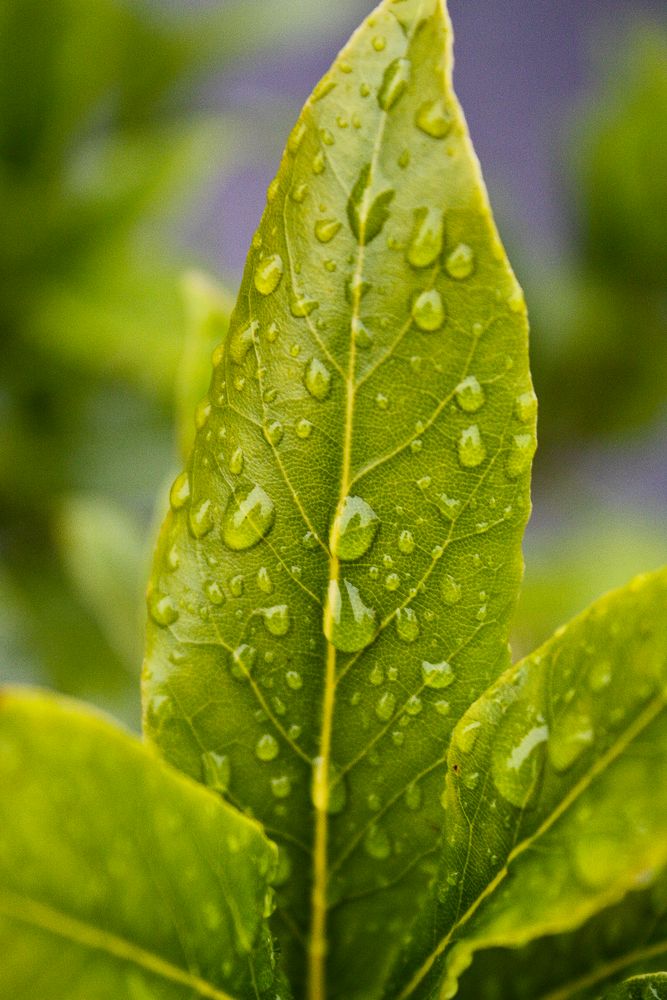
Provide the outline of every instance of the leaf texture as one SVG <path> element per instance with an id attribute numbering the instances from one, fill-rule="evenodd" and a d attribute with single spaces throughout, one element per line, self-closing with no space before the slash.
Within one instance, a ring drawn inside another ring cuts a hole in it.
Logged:
<path id="1" fill-rule="evenodd" d="M 667 1000 L 667 973 L 659 973 L 635 977 L 624 982 L 605 994 L 604 1000 Z"/>
<path id="2" fill-rule="evenodd" d="M 0 700 L 0 995 L 18 1000 L 119 1000 L 239 1000 L 274 997 L 272 959 L 262 920 L 268 875 L 275 866 L 275 848 L 264 838 L 258 825 L 167 766 L 138 742 L 99 717 L 52 696 L 8 690 Z"/>
<path id="3" fill-rule="evenodd" d="M 197 410 L 198 433 L 192 460 L 172 488 L 172 509 L 161 534 L 149 598 L 150 620 L 145 675 L 145 729 L 170 761 L 260 818 L 281 849 L 282 871 L 277 918 L 292 978 L 313 997 L 374 997 L 432 876 L 444 818 L 440 801 L 448 742 L 456 719 L 508 665 L 508 625 L 522 570 L 520 543 L 529 510 L 529 470 L 535 446 L 535 401 L 528 370 L 524 300 L 498 239 L 480 172 L 452 86 L 451 29 L 442 0 L 385 1 L 357 32 L 311 96 L 290 138 L 250 255 L 228 336 L 216 352 L 210 393 Z M 225 760 L 224 780 L 210 774 L 211 755 Z"/>
<path id="4" fill-rule="evenodd" d="M 480 949 L 522 946 L 537 938 L 572 931 L 629 893 L 651 885 L 667 862 L 667 804 L 655 789 L 667 767 L 667 570 L 637 578 L 625 588 L 602 598 L 530 657 L 513 667 L 468 711 L 455 730 L 448 759 L 447 796 L 447 840 L 442 866 L 437 914 L 424 920 L 424 936 L 414 935 L 412 959 L 421 951 L 423 962 L 407 984 L 394 992 L 397 997 L 452 997 L 457 993 L 459 977 Z"/>

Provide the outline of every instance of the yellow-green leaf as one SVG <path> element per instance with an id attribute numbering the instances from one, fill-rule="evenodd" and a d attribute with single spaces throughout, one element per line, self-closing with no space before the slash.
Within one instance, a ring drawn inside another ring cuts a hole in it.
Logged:
<path id="1" fill-rule="evenodd" d="M 217 797 L 164 764 L 137 741 L 97 715 L 49 695 L 8 690 L 0 697 L 0 995 L 15 1000 L 101 1000 L 240 1000 L 274 996 L 272 958 L 262 919 L 268 877 L 275 864 L 275 849 L 263 836 L 259 827 Z"/>
<path id="2" fill-rule="evenodd" d="M 667 569 L 638 578 L 626 587 L 601 599 L 532 655 L 510 670 L 468 711 L 455 730 L 448 759 L 447 793 L 447 840 L 441 871 L 438 908 L 413 938 L 407 965 L 421 953 L 421 964 L 396 992 L 396 997 L 454 997 L 459 978 L 478 950 L 522 946 L 537 938 L 572 931 L 631 892 L 651 885 L 667 862 L 667 801 L 659 792 L 667 766 Z"/>
<path id="3" fill-rule="evenodd" d="M 293 979 L 319 998 L 327 988 L 344 997 L 374 997 L 432 876 L 444 818 L 440 798 L 447 745 L 455 721 L 508 664 L 508 623 L 521 575 L 520 541 L 529 510 L 528 479 L 535 442 L 535 401 L 528 371 L 526 313 L 521 293 L 496 233 L 479 168 L 452 85 L 452 34 L 443 0 L 386 0 L 357 32 L 309 99 L 291 136 L 250 254 L 228 336 L 217 352 L 208 402 L 201 406 L 193 458 L 172 489 L 172 510 L 162 530 L 149 597 L 150 622 L 145 680 L 145 723 L 148 734 L 170 761 L 200 780 L 207 780 L 209 754 L 224 756 L 230 766 L 219 790 L 261 819 L 282 850 L 284 876 L 277 917 Z"/>

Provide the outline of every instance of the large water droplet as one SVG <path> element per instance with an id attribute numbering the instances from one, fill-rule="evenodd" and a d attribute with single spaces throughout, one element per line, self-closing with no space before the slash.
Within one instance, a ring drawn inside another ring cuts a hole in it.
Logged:
<path id="1" fill-rule="evenodd" d="M 441 296 L 437 289 L 430 289 L 417 294 L 412 303 L 411 312 L 413 320 L 420 329 L 425 332 L 435 332 L 443 326 L 446 314 L 445 306 Z"/>
<path id="2" fill-rule="evenodd" d="M 308 364 L 305 371 L 304 380 L 305 385 L 309 393 L 316 399 L 320 401 L 324 400 L 329 396 L 331 389 L 331 373 L 325 365 L 317 358 L 312 358 Z"/>
<path id="3" fill-rule="evenodd" d="M 494 737 L 492 765 L 492 772 L 495 785 L 506 800 L 517 807 L 524 807 L 531 796 L 535 791 L 542 767 L 544 754 L 544 745 L 548 738 L 549 732 L 547 725 L 535 718 L 527 719 L 517 715 L 518 712 L 524 713 L 524 709 L 517 706 L 508 712 L 501 727 Z"/>
<path id="4" fill-rule="evenodd" d="M 364 837 L 363 843 L 364 849 L 371 858 L 378 860 L 383 860 L 389 857 L 391 853 L 391 842 L 387 833 L 383 828 L 377 825 L 373 824 L 368 829 Z"/>
<path id="5" fill-rule="evenodd" d="M 343 579 L 341 588 L 337 580 L 330 580 L 327 595 L 327 602 L 324 614 L 324 632 L 327 639 L 338 649 L 343 652 L 355 652 L 361 650 L 374 639 L 376 611 L 365 604 L 357 588 L 349 580 Z"/>
<path id="6" fill-rule="evenodd" d="M 265 626 L 270 634 L 277 637 L 281 637 L 287 634 L 291 625 L 289 610 L 287 605 L 277 605 L 269 608 L 263 609 L 262 613 Z"/>
<path id="7" fill-rule="evenodd" d="M 472 274 L 475 266 L 475 261 L 474 252 L 470 246 L 464 243 L 459 243 L 447 256 L 445 262 L 445 268 L 450 277 L 456 280 L 464 280 Z"/>
<path id="8" fill-rule="evenodd" d="M 371 186 L 372 174 L 371 165 L 367 164 L 362 169 L 350 195 L 347 207 L 348 219 L 352 230 L 359 243 L 363 245 L 371 242 L 381 231 L 389 215 L 389 206 L 395 195 L 394 190 L 386 189 L 375 196 L 371 194 Z"/>
<path id="9" fill-rule="evenodd" d="M 236 551 L 247 549 L 258 543 L 271 530 L 275 517 L 275 508 L 272 500 L 260 486 L 251 484 L 237 488 L 230 498 L 223 518 L 222 533 L 223 539 L 227 546 Z"/>
<path id="10" fill-rule="evenodd" d="M 422 661 L 422 677 L 424 686 L 435 689 L 443 689 L 451 685 L 455 679 L 455 675 L 451 666 L 448 662 L 444 661 L 437 663 L 431 663 L 427 661 Z"/>
<path id="11" fill-rule="evenodd" d="M 554 768 L 561 773 L 568 770 L 594 741 L 594 730 L 592 721 L 586 708 L 580 705 L 572 705 L 554 719 L 551 738 L 548 745 L 549 758 Z"/>
<path id="12" fill-rule="evenodd" d="M 253 320 L 250 324 L 244 327 L 235 329 L 229 340 L 229 355 L 236 364 L 241 365 L 250 349 L 253 345 L 259 326 L 258 320 Z"/>
<path id="13" fill-rule="evenodd" d="M 415 611 L 410 608 L 399 608 L 396 614 L 396 630 L 399 637 L 403 642 L 410 643 L 414 642 L 418 638 L 420 631 L 419 622 Z"/>
<path id="14" fill-rule="evenodd" d="M 380 88 L 378 92 L 378 103 L 383 110 L 388 111 L 393 108 L 405 92 L 409 83 L 411 71 L 411 62 L 405 58 L 397 58 L 390 63 L 385 70 Z"/>
<path id="15" fill-rule="evenodd" d="M 467 468 L 474 468 L 480 465 L 486 459 L 486 449 L 477 425 L 472 425 L 462 431 L 458 444 L 458 455 L 461 465 Z"/>
<path id="16" fill-rule="evenodd" d="M 513 479 L 517 478 L 529 469 L 536 449 L 536 438 L 531 434 L 520 434 L 513 436 L 510 451 L 507 457 L 505 469 L 508 476 Z"/>
<path id="17" fill-rule="evenodd" d="M 333 553 L 345 561 L 356 560 L 366 553 L 372 544 L 380 524 L 379 518 L 367 502 L 356 496 L 349 496 L 344 499 L 337 512 L 330 533 L 330 543 Z"/>
<path id="18" fill-rule="evenodd" d="M 311 790 L 311 798 L 315 808 L 333 815 L 340 813 L 344 809 L 347 799 L 347 792 L 345 783 L 340 771 L 334 763 L 329 761 L 327 766 L 323 757 L 318 757 L 313 760 L 313 768 Z"/>
<path id="19" fill-rule="evenodd" d="M 256 289 L 263 295 L 268 295 L 275 291 L 280 284 L 283 274 L 284 268 L 282 258 L 277 253 L 261 259 L 256 266 L 254 273 L 254 284 Z"/>
<path id="20" fill-rule="evenodd" d="M 201 756 L 204 782 L 207 786 L 220 793 L 226 793 L 229 789 L 231 777 L 231 764 L 228 756 L 219 754 L 212 751 L 206 751 Z"/>
<path id="21" fill-rule="evenodd" d="M 315 236 L 321 243 L 326 244 L 330 242 L 337 234 L 340 230 L 342 225 L 338 220 L 332 219 L 324 219 L 316 221 L 314 229 Z"/>
<path id="22" fill-rule="evenodd" d="M 485 392 L 475 376 L 471 375 L 460 382 L 455 391 L 456 402 L 463 411 L 468 412 L 476 412 L 482 407 L 485 401 Z"/>
<path id="23" fill-rule="evenodd" d="M 175 603 L 171 597 L 158 591 L 153 591 L 150 595 L 148 602 L 148 608 L 151 619 L 160 627 L 165 628 L 175 623 L 179 616 L 179 613 Z"/>
<path id="24" fill-rule="evenodd" d="M 437 139 L 442 139 L 447 135 L 453 125 L 453 118 L 441 99 L 437 98 L 423 103 L 417 111 L 415 122 L 418 128 L 426 134 Z"/>
<path id="25" fill-rule="evenodd" d="M 423 207 L 416 210 L 414 231 L 407 252 L 408 261 L 416 268 L 423 268 L 432 265 L 441 253 L 443 244 L 444 232 L 444 220 L 442 210 L 434 208 Z"/>
<path id="26" fill-rule="evenodd" d="M 269 762 L 275 759 L 279 753 L 279 746 L 276 740 L 272 735 L 267 733 L 261 736 L 257 742 L 255 748 L 255 753 L 258 759 L 264 762 Z"/>

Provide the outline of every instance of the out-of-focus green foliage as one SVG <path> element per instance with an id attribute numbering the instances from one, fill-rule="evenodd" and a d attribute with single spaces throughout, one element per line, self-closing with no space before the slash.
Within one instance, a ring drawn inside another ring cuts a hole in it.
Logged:
<path id="1" fill-rule="evenodd" d="M 528 293 L 533 320 L 533 369 L 541 407 L 540 438 L 542 447 L 571 446 L 580 438 L 619 432 L 651 421 L 664 405 L 667 380 L 667 34 L 657 29 L 638 32 L 622 40 L 621 53 L 613 56 L 607 84 L 578 121 L 572 137 L 573 171 L 567 203 L 576 207 L 575 242 L 562 270 L 528 273 Z"/>

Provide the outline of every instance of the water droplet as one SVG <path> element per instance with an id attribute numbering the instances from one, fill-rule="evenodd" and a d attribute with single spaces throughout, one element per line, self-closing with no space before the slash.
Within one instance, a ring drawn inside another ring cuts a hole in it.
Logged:
<path id="1" fill-rule="evenodd" d="M 231 764 L 228 756 L 219 754 L 208 750 L 201 755 L 204 782 L 207 786 L 220 793 L 226 793 L 229 789 L 231 777 Z"/>
<path id="2" fill-rule="evenodd" d="M 399 156 L 397 161 L 398 165 L 401 169 L 405 169 L 409 166 L 411 159 L 411 154 L 409 149 L 405 149 Z"/>
<path id="3" fill-rule="evenodd" d="M 231 456 L 229 463 L 230 470 L 234 475 L 238 475 L 243 471 L 244 463 L 244 451 L 239 447 L 234 450 Z"/>
<path id="4" fill-rule="evenodd" d="M 279 746 L 276 740 L 272 735 L 267 733 L 261 736 L 255 746 L 255 753 L 258 759 L 264 762 L 269 762 L 275 759 L 279 753 Z"/>
<path id="5" fill-rule="evenodd" d="M 356 560 L 366 553 L 372 544 L 380 524 L 379 518 L 367 502 L 356 496 L 346 496 L 336 513 L 330 534 L 330 543 L 332 551 L 341 559 L 345 561 Z"/>
<path id="6" fill-rule="evenodd" d="M 399 588 L 400 582 L 400 578 L 398 574 L 394 572 L 387 575 L 385 579 L 385 587 L 388 591 L 393 592 Z"/>
<path id="7" fill-rule="evenodd" d="M 150 596 L 148 602 L 148 608 L 151 619 L 159 626 L 165 628 L 175 623 L 179 616 L 178 610 L 172 598 L 158 591 L 153 591 Z"/>
<path id="8" fill-rule="evenodd" d="M 276 798 L 281 799 L 287 798 L 291 792 L 291 781 L 288 775 L 282 775 L 271 779 L 271 789 L 272 793 Z"/>
<path id="9" fill-rule="evenodd" d="M 416 784 L 411 784 L 406 789 L 404 796 L 405 803 L 408 809 L 415 811 L 421 807 L 422 803 L 422 792 L 420 786 Z"/>
<path id="10" fill-rule="evenodd" d="M 511 312 L 518 314 L 525 310 L 525 299 L 523 291 L 517 284 L 516 286 L 507 298 L 507 305 Z"/>
<path id="11" fill-rule="evenodd" d="M 453 118 L 441 99 L 437 98 L 426 102 L 421 105 L 416 115 L 415 122 L 418 128 L 426 134 L 437 139 L 442 139 L 447 135 L 453 125 Z"/>
<path id="12" fill-rule="evenodd" d="M 378 860 L 383 860 L 388 858 L 391 853 L 391 843 L 387 832 L 380 826 L 373 824 L 368 829 L 364 837 L 363 843 L 364 849 L 371 858 Z"/>
<path id="13" fill-rule="evenodd" d="M 399 637 L 403 642 L 410 643 L 415 642 L 420 633 L 419 622 L 415 611 L 410 608 L 399 608 L 396 613 L 396 630 Z"/>
<path id="14" fill-rule="evenodd" d="M 306 439 L 310 437 L 313 429 L 313 425 L 308 419 L 303 418 L 298 421 L 296 428 L 296 433 L 299 438 Z"/>
<path id="15" fill-rule="evenodd" d="M 290 299 L 290 308 L 292 315 L 296 318 L 306 318 L 319 307 L 319 302 L 306 296 L 305 294 L 295 289 Z"/>
<path id="16" fill-rule="evenodd" d="M 197 430 L 202 430 L 208 421 L 211 413 L 211 404 L 208 398 L 205 398 L 200 401 L 195 410 L 195 426 Z"/>
<path id="17" fill-rule="evenodd" d="M 610 684 L 612 677 L 612 667 L 609 661 L 602 660 L 593 664 L 588 675 L 588 684 L 591 691 L 598 693 L 605 689 Z"/>
<path id="18" fill-rule="evenodd" d="M 256 289 L 263 295 L 268 295 L 274 292 L 280 284 L 283 274 L 284 268 L 282 258 L 277 253 L 261 259 L 256 266 L 254 273 L 254 284 Z"/>
<path id="19" fill-rule="evenodd" d="M 259 588 L 263 593 L 268 594 L 273 593 L 274 587 L 267 568 L 261 566 L 257 573 L 257 584 Z"/>
<path id="20" fill-rule="evenodd" d="M 371 164 L 367 164 L 362 169 L 350 195 L 347 207 L 348 219 L 352 230 L 356 238 L 361 245 L 369 243 L 381 232 L 389 215 L 389 206 L 395 195 L 394 190 L 386 189 L 373 197 L 370 190 L 372 178 Z"/>
<path id="21" fill-rule="evenodd" d="M 294 670 L 288 670 L 285 676 L 286 683 L 290 689 L 296 691 L 301 689 L 303 685 L 303 680 L 300 674 Z"/>
<path id="22" fill-rule="evenodd" d="M 325 76 L 317 83 L 312 93 L 311 99 L 314 104 L 319 101 L 327 95 L 337 86 L 336 81 L 329 76 Z"/>
<path id="23" fill-rule="evenodd" d="M 326 159 L 324 153 L 320 150 L 315 155 L 312 162 L 312 170 L 315 175 L 320 175 L 324 172 L 326 165 Z"/>
<path id="24" fill-rule="evenodd" d="M 444 717 L 449 715 L 451 708 L 450 703 L 445 700 L 437 700 L 434 706 L 437 712 Z"/>
<path id="25" fill-rule="evenodd" d="M 414 551 L 415 543 L 412 533 L 408 530 L 403 530 L 400 534 L 398 542 L 398 547 L 401 552 L 405 554 L 410 554 Z"/>
<path id="26" fill-rule="evenodd" d="M 200 539 L 210 532 L 213 526 L 213 513 L 211 501 L 209 499 L 205 499 L 190 508 L 188 520 L 188 524 L 190 532 L 194 538 Z"/>
<path id="27" fill-rule="evenodd" d="M 408 262 L 416 268 L 424 268 L 433 264 L 439 256 L 442 250 L 444 234 L 444 220 L 442 211 L 434 208 L 424 207 L 415 210 L 415 225 L 407 253 Z"/>
<path id="28" fill-rule="evenodd" d="M 373 640 L 375 633 L 375 611 L 364 603 L 358 590 L 349 580 L 344 579 L 341 588 L 336 580 L 330 580 L 327 595 L 327 601 L 324 614 L 324 634 L 335 647 L 343 652 L 356 652 L 368 645 Z"/>
<path id="29" fill-rule="evenodd" d="M 187 472 L 182 472 L 175 479 L 170 491 L 170 504 L 173 510 L 177 511 L 183 508 L 189 500 L 191 495 L 189 478 Z"/>
<path id="30" fill-rule="evenodd" d="M 472 375 L 467 377 L 459 383 L 455 390 L 455 394 L 456 402 L 463 411 L 468 412 L 476 412 L 484 405 L 485 399 L 485 392 L 475 376 Z"/>
<path id="31" fill-rule="evenodd" d="M 347 799 L 347 792 L 345 782 L 336 765 L 329 761 L 327 767 L 324 758 L 316 757 L 313 761 L 313 769 L 311 791 L 311 798 L 315 808 L 333 815 L 339 814 L 344 809 Z"/>
<path id="32" fill-rule="evenodd" d="M 255 319 L 248 325 L 242 328 L 236 328 L 229 339 L 228 344 L 228 348 L 230 356 L 237 365 L 241 365 L 244 361 L 255 340 L 260 323 Z"/>
<path id="33" fill-rule="evenodd" d="M 450 575 L 446 574 L 443 578 L 441 585 L 441 592 L 444 602 L 449 606 L 456 605 L 461 600 L 462 592 L 460 584 Z"/>
<path id="34" fill-rule="evenodd" d="M 423 706 L 421 699 L 418 695 L 412 695 L 405 704 L 405 711 L 411 716 L 415 716 L 421 713 Z"/>
<path id="35" fill-rule="evenodd" d="M 462 431 L 458 444 L 458 455 L 461 465 L 467 468 L 474 468 L 480 465 L 486 459 L 486 448 L 481 437 L 478 425 L 472 425 Z"/>
<path id="36" fill-rule="evenodd" d="M 532 389 L 519 395 L 516 400 L 514 411 L 517 419 L 524 423 L 528 423 L 534 420 L 537 413 L 537 397 Z"/>
<path id="37" fill-rule="evenodd" d="M 325 146 L 331 146 L 335 145 L 335 138 L 333 134 L 329 129 L 324 128 L 320 130 L 320 137 Z"/>
<path id="38" fill-rule="evenodd" d="M 563 772 L 569 769 L 580 757 L 587 748 L 593 744 L 594 738 L 594 730 L 591 718 L 585 707 L 578 704 L 574 704 L 565 709 L 560 715 L 554 718 L 551 738 L 548 745 L 549 758 L 554 768 L 559 772 Z"/>
<path id="39" fill-rule="evenodd" d="M 270 634 L 277 637 L 281 637 L 287 634 L 291 624 L 290 619 L 289 610 L 287 605 L 277 605 L 269 608 L 263 609 L 262 613 L 265 626 Z"/>
<path id="40" fill-rule="evenodd" d="M 268 443 L 276 447 L 281 442 L 284 435 L 284 428 L 280 421 L 276 420 L 264 424 L 263 429 L 264 435 Z"/>
<path id="41" fill-rule="evenodd" d="M 422 677 L 424 686 L 435 689 L 443 689 L 451 685 L 455 679 L 455 675 L 451 666 L 448 662 L 444 661 L 437 663 L 431 663 L 427 661 L 422 661 Z"/>
<path id="42" fill-rule="evenodd" d="M 444 325 L 446 313 L 444 303 L 440 294 L 436 289 L 430 289 L 417 294 L 412 302 L 411 315 L 416 324 L 423 332 L 435 332 Z"/>
<path id="43" fill-rule="evenodd" d="M 244 579 L 242 575 L 236 575 L 229 580 L 229 585 L 232 596 L 238 598 L 242 596 L 244 591 Z"/>
<path id="44" fill-rule="evenodd" d="M 223 518 L 222 532 L 223 540 L 230 549 L 239 551 L 255 546 L 270 530 L 275 520 L 275 508 L 272 500 L 260 486 L 251 484 L 237 489 L 231 496 Z"/>
<path id="45" fill-rule="evenodd" d="M 308 193 L 308 187 L 306 183 L 301 183 L 290 190 L 290 196 L 293 201 L 298 204 L 303 204 Z"/>
<path id="46" fill-rule="evenodd" d="M 244 643 L 239 645 L 232 653 L 231 668 L 232 675 L 237 679 L 244 680 L 249 677 L 256 661 L 257 653 L 256 648 Z"/>
<path id="47" fill-rule="evenodd" d="M 307 389 L 311 396 L 320 401 L 324 400 L 329 396 L 331 389 L 331 382 L 332 378 L 331 373 L 323 363 L 318 358 L 312 358 L 306 367 L 304 378 L 304 382 Z"/>
<path id="48" fill-rule="evenodd" d="M 388 65 L 384 72 L 383 79 L 378 94 L 378 103 L 383 110 L 388 111 L 394 107 L 405 92 L 409 83 L 411 71 L 411 62 L 405 58 L 397 58 Z"/>
<path id="49" fill-rule="evenodd" d="M 504 798 L 512 804 L 520 808 L 525 806 L 529 797 L 535 790 L 537 781 L 541 772 L 543 757 L 542 749 L 549 736 L 548 726 L 533 719 L 529 721 L 529 728 L 526 728 L 526 720 L 517 715 L 524 712 L 523 706 L 514 708 L 510 709 L 494 739 L 492 765 L 492 772 L 495 785 Z"/>
<path id="50" fill-rule="evenodd" d="M 529 469 L 535 452 L 537 443 L 535 438 L 532 434 L 526 433 L 513 436 L 509 453 L 507 457 L 505 468 L 507 474 L 509 478 L 513 479 L 517 478 Z"/>
<path id="51" fill-rule="evenodd" d="M 456 280 L 464 280 L 472 274 L 475 266 L 475 259 L 474 252 L 470 246 L 464 243 L 459 243 L 447 256 L 445 262 L 445 268 L 450 277 Z"/>
<path id="52" fill-rule="evenodd" d="M 363 350 L 369 349 L 372 345 L 373 341 L 373 336 L 371 332 L 358 317 L 354 317 L 352 321 L 352 332 L 356 346 Z"/>
<path id="53" fill-rule="evenodd" d="M 340 230 L 342 225 L 338 220 L 332 219 L 325 219 L 316 221 L 314 229 L 316 238 L 323 244 L 329 243 L 337 234 Z"/>
<path id="54" fill-rule="evenodd" d="M 384 692 L 377 701 L 375 708 L 375 712 L 378 718 L 382 721 L 389 721 L 392 717 L 395 711 L 396 697 L 392 692 Z"/>
<path id="55" fill-rule="evenodd" d="M 372 38 L 372 43 L 373 49 L 377 52 L 382 52 L 386 47 L 386 37 L 379 35 Z"/>
<path id="56" fill-rule="evenodd" d="M 220 584 L 216 581 L 209 581 L 204 584 L 204 590 L 210 602 L 215 605 L 218 606 L 224 603 L 225 598 Z"/>
<path id="57" fill-rule="evenodd" d="M 442 515 L 449 521 L 454 521 L 461 506 L 461 501 L 450 497 L 444 493 L 435 497 L 433 501 Z"/>

